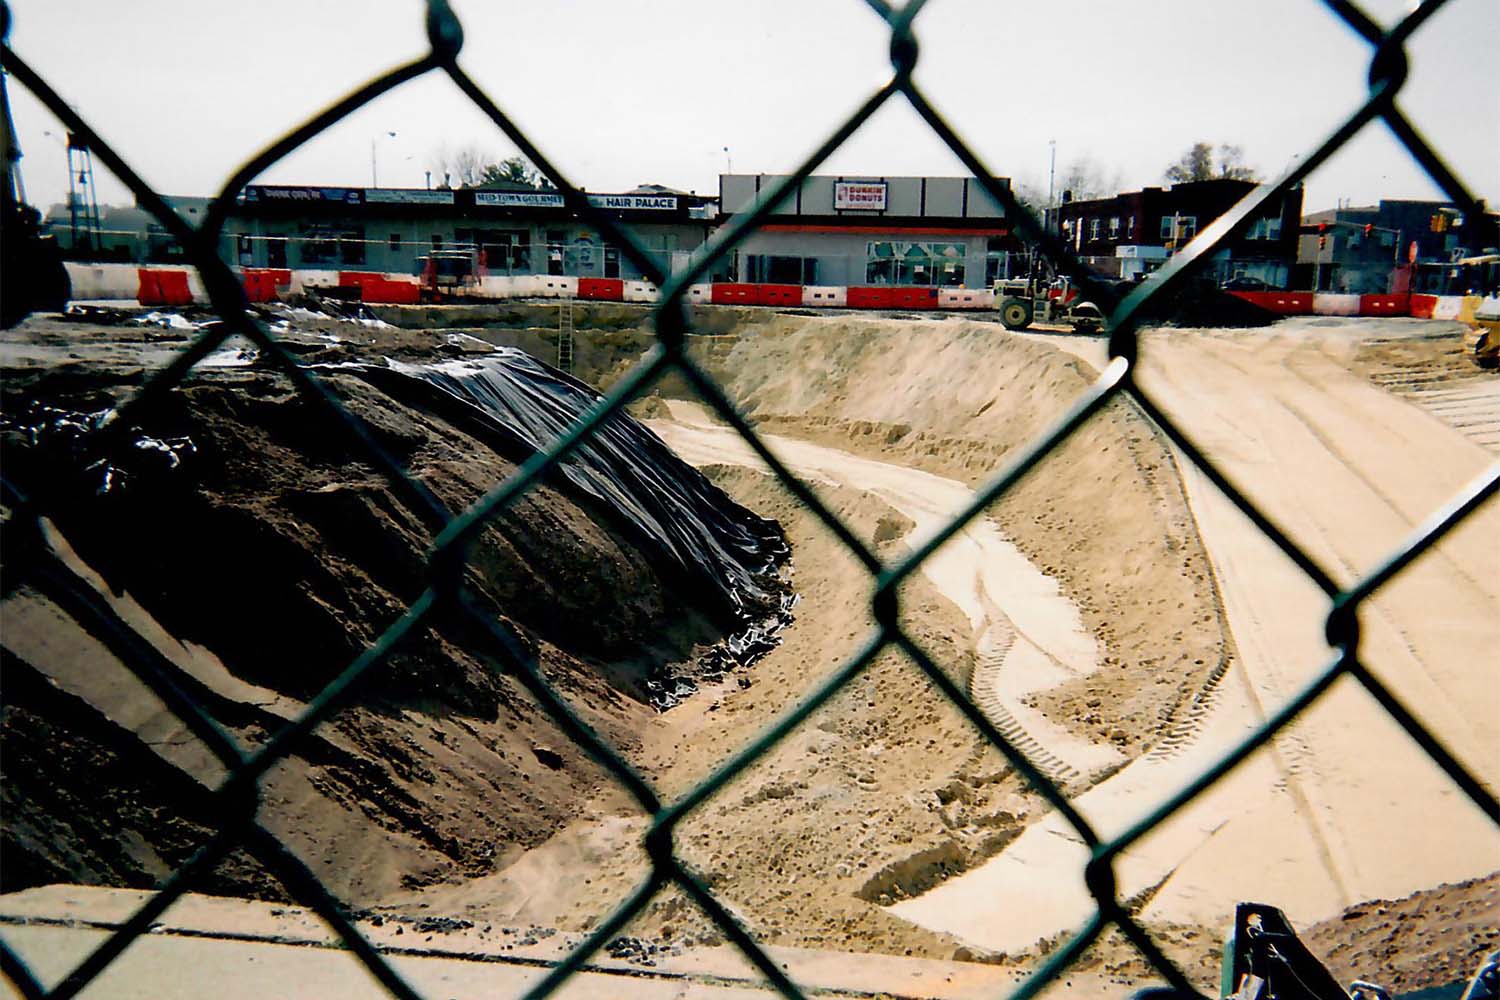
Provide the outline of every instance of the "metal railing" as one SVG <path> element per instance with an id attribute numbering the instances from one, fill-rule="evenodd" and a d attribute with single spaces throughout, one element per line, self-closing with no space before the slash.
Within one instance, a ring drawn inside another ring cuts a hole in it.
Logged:
<path id="1" fill-rule="evenodd" d="M 1118 299 L 1022 206 L 945 120 L 912 78 L 920 50 L 913 25 L 926 2 L 866 2 L 889 25 L 891 76 L 789 174 L 718 231 L 688 269 L 668 276 L 628 229 L 589 200 L 458 64 L 464 31 L 445 0 L 428 0 L 426 54 L 377 77 L 277 139 L 237 170 L 194 229 L 173 213 L 120 155 L 7 43 L 0 51 L 4 67 L 89 146 L 188 251 L 224 324 L 210 328 L 142 385 L 100 430 L 96 446 L 106 448 L 159 403 L 205 357 L 236 333 L 250 339 L 347 440 L 351 452 L 380 471 L 432 531 L 426 590 L 290 722 L 253 753 L 246 753 L 209 712 L 173 684 L 159 657 L 54 560 L 41 540 L 42 509 L 26 484 L 5 479 L 7 588 L 31 582 L 81 617 L 223 762 L 231 775 L 209 796 L 223 823 L 212 838 L 61 982 L 48 991 L 11 948 L 0 945 L 0 967 L 26 997 L 75 996 L 232 850 L 243 847 L 281 880 L 290 896 L 320 914 L 393 996 L 414 1000 L 419 995 L 360 932 L 315 875 L 255 819 L 262 777 L 358 690 L 393 649 L 440 615 L 465 615 L 558 726 L 603 766 L 653 819 L 643 841 L 652 869 L 626 900 L 524 995 L 546 997 L 610 941 L 663 887 L 674 883 L 698 904 L 776 989 L 793 998 L 804 995 L 673 848 L 678 824 L 823 705 L 889 647 L 902 651 L 1065 819 L 1091 853 L 1083 874 L 1097 909 L 1011 996 L 1022 999 L 1038 994 L 1111 925 L 1118 928 L 1175 991 L 1196 996 L 1188 979 L 1129 912 L 1117 888 L 1115 861 L 1130 847 L 1233 769 L 1346 676 L 1363 687 L 1489 819 L 1500 826 L 1498 801 L 1360 660 L 1359 606 L 1500 488 L 1500 468 L 1492 468 L 1436 512 L 1363 579 L 1342 589 L 1314 556 L 1298 546 L 1224 475 L 1136 382 L 1138 318 L 1149 301 L 1181 287 L 1228 237 L 1236 234 L 1367 125 L 1381 120 L 1463 212 L 1476 212 L 1475 200 L 1394 102 L 1407 76 L 1406 42 L 1447 0 L 1429 0 L 1386 29 L 1350 0 L 1321 1 L 1370 46 L 1369 92 L 1336 129 L 1275 182 L 1262 185 L 1197 236 L 1150 281 Z M 1076 279 L 1109 315 L 1109 364 L 1067 412 L 1013 458 L 940 533 L 896 564 L 884 563 L 770 452 L 711 376 L 686 352 L 685 292 L 884 104 L 903 99 L 1001 204 L 1020 233 Z M 570 209 L 590 222 L 663 292 L 654 310 L 656 345 L 584 418 L 469 508 L 454 514 L 389 455 L 356 417 L 249 312 L 239 280 L 214 251 L 237 191 L 287 154 L 367 103 L 426 73 L 443 73 L 557 186 Z M 1325 624 L 1332 659 L 1259 728 L 1123 833 L 1104 840 L 1059 788 L 1005 738 L 900 625 L 898 587 L 944 544 L 1116 397 L 1128 397 L 1333 603 Z M 650 783 L 578 717 L 542 674 L 527 645 L 474 601 L 463 583 L 467 549 L 486 520 L 514 502 L 626 405 L 670 372 L 682 376 L 868 571 L 876 585 L 871 607 L 876 625 L 860 649 L 768 729 L 680 798 L 664 802 Z"/>

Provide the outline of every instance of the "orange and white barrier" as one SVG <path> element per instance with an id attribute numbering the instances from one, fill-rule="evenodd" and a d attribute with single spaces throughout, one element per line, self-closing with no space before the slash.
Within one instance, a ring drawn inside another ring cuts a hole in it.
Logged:
<path id="1" fill-rule="evenodd" d="M 689 304 L 938 311 L 993 310 L 996 295 L 987 289 L 892 286 L 807 286 L 770 283 L 718 282 L 690 284 L 682 297 Z M 1279 315 L 1400 317 L 1471 322 L 1479 299 L 1475 296 L 1438 296 L 1419 294 L 1363 295 L 1272 290 L 1230 292 L 1241 299 Z M 179 266 L 65 262 L 75 301 L 130 300 L 153 307 L 208 303 L 207 293 L 195 268 Z M 270 302 L 301 293 L 343 289 L 356 290 L 361 301 L 386 304 L 419 304 L 424 298 L 421 278 L 408 274 L 310 269 L 243 268 L 239 272 L 249 302 Z M 570 297 L 583 300 L 652 303 L 661 299 L 659 286 L 645 280 L 545 275 L 483 275 L 463 294 L 487 300 Z"/>

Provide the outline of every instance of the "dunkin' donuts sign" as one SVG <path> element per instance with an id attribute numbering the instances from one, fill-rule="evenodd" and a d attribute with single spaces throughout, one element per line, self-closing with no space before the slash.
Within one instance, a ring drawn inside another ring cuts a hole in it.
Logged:
<path id="1" fill-rule="evenodd" d="M 875 182 L 837 181 L 835 185 L 835 210 L 885 210 L 887 205 L 887 184 L 883 181 Z"/>

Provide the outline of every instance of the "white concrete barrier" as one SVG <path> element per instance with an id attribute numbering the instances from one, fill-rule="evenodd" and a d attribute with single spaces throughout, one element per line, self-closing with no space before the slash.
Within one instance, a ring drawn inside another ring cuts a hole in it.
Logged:
<path id="1" fill-rule="evenodd" d="M 938 293 L 938 306 L 943 309 L 994 309 L 994 294 L 992 290 L 984 289 L 950 288 L 939 288 Z"/>
<path id="2" fill-rule="evenodd" d="M 508 275 L 485 275 L 480 278 L 474 293 L 482 298 L 500 300 L 519 297 L 518 284 L 524 278 Z"/>
<path id="3" fill-rule="evenodd" d="M 653 283 L 645 281 L 625 281 L 623 289 L 623 301 L 648 303 L 658 301 L 660 297 L 659 289 Z"/>
<path id="4" fill-rule="evenodd" d="M 847 305 L 847 288 L 843 286 L 804 286 L 802 292 L 802 305 L 812 307 L 843 307 Z"/>
<path id="5" fill-rule="evenodd" d="M 136 264 L 118 263 L 88 263 L 64 262 L 72 288 L 71 296 L 74 301 L 136 299 L 139 289 L 138 268 Z"/>
<path id="6" fill-rule="evenodd" d="M 1324 293 L 1318 292 L 1313 294 L 1313 312 L 1318 315 L 1339 316 L 1358 316 L 1360 312 L 1360 304 L 1361 296 L 1357 294 L 1344 294 Z"/>
<path id="7" fill-rule="evenodd" d="M 295 294 L 310 290 L 317 290 L 337 287 L 339 283 L 339 272 L 331 270 L 307 269 L 297 269 L 291 271 L 291 280 L 288 290 L 288 294 Z"/>
<path id="8" fill-rule="evenodd" d="M 1460 316 L 1463 308 L 1464 296 L 1438 296 L 1434 305 L 1432 315 L 1432 319 L 1449 320 L 1457 320 Z"/>
<path id="9" fill-rule="evenodd" d="M 708 283 L 690 284 L 684 298 L 686 302 L 697 304 L 709 304 L 712 300 L 712 285 Z"/>
<path id="10" fill-rule="evenodd" d="M 565 297 L 576 297 L 578 290 L 578 278 L 570 276 L 534 275 L 531 279 L 531 287 L 525 294 L 536 297 L 554 298 Z"/>
<path id="11" fill-rule="evenodd" d="M 189 288 L 194 304 L 209 304 L 209 297 L 200 275 L 195 267 L 186 267 Z"/>

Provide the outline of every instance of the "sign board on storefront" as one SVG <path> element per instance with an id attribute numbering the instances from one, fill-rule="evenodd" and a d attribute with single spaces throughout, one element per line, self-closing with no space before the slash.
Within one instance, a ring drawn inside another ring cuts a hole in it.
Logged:
<path id="1" fill-rule="evenodd" d="M 636 195 L 632 194 L 616 195 L 590 194 L 587 199 L 593 206 L 615 210 L 662 210 L 671 211 L 676 209 L 678 200 L 675 196 L 647 195 Z"/>
<path id="2" fill-rule="evenodd" d="M 866 210 L 885 211 L 887 204 L 887 183 L 883 181 L 872 182 L 864 181 L 836 181 L 835 186 L 835 202 L 834 206 L 836 210 Z"/>
<path id="3" fill-rule="evenodd" d="M 271 185 L 251 185 L 246 187 L 240 199 L 247 203 L 333 202 L 349 204 L 362 204 L 364 190 L 349 188 Z"/>
<path id="4" fill-rule="evenodd" d="M 476 191 L 474 195 L 475 205 L 507 207 L 546 208 L 562 208 L 565 204 L 564 197 L 558 193 L 486 191 Z"/>
<path id="5" fill-rule="evenodd" d="M 536 208 L 562 208 L 565 204 L 564 197 L 560 193 L 475 191 L 475 205 Z M 634 195 L 590 194 L 586 196 L 591 205 L 611 210 L 652 211 L 675 211 L 678 206 L 677 196 L 645 195 Z"/>
<path id="6" fill-rule="evenodd" d="M 454 193 L 450 190 L 396 189 L 375 189 L 365 190 L 365 203 L 373 204 L 454 205 Z"/>

